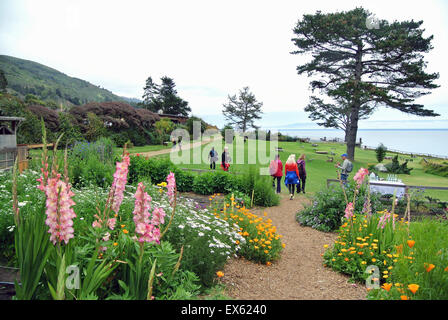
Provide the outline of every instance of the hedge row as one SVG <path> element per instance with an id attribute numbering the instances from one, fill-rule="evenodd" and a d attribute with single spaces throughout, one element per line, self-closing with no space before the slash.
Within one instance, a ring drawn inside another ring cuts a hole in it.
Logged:
<path id="1" fill-rule="evenodd" d="M 153 184 L 157 184 L 165 180 L 170 171 L 175 173 L 177 189 L 180 192 L 192 192 L 203 195 L 211 195 L 217 193 L 221 193 L 226 194 L 234 192 L 240 192 L 252 197 L 252 190 L 254 193 L 254 204 L 265 207 L 278 205 L 279 201 L 279 197 L 274 191 L 269 177 L 259 176 L 256 172 L 255 167 L 249 169 L 246 174 L 237 175 L 233 175 L 223 171 L 212 171 L 197 175 L 179 168 L 172 163 L 169 159 L 163 158 L 151 158 L 147 159 L 139 156 L 131 156 L 129 171 L 129 183 L 135 183 L 143 179 L 150 179 Z"/>

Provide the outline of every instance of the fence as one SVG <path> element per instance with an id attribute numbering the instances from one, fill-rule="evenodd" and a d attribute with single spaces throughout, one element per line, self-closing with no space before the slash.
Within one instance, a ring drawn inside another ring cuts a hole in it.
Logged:
<path id="1" fill-rule="evenodd" d="M 401 188 L 405 187 L 406 193 L 411 189 L 433 190 L 448 190 L 448 187 L 425 186 L 405 185 L 399 184 L 387 184 L 388 187 L 394 187 Z M 335 182 L 339 183 L 341 181 L 337 179 L 327 179 L 327 189 L 330 185 L 330 183 Z M 370 182 L 370 185 L 384 186 L 384 184 L 376 182 Z"/>

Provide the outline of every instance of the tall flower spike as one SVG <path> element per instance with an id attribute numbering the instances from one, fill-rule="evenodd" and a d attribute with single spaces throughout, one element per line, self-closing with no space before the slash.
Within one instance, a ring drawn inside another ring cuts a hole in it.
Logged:
<path id="1" fill-rule="evenodd" d="M 167 193 L 169 200 L 169 201 L 172 206 L 174 202 L 176 183 L 175 176 L 173 172 L 169 172 L 171 173 L 167 176 Z"/>
<path id="2" fill-rule="evenodd" d="M 134 217 L 133 219 L 136 227 L 135 231 L 138 236 L 138 241 L 142 243 L 145 242 L 153 242 L 160 243 L 160 231 L 155 225 L 151 223 L 150 219 L 150 215 L 149 211 L 151 207 L 152 198 L 144 191 L 145 187 L 141 181 L 138 185 L 135 195 L 135 205 L 133 213 Z"/>
<path id="3" fill-rule="evenodd" d="M 346 207 L 345 211 L 345 215 L 343 216 L 347 219 L 350 219 L 353 215 L 354 211 L 354 207 L 352 202 L 350 202 Z"/>
<path id="4" fill-rule="evenodd" d="M 364 168 L 360 168 L 356 174 L 355 175 L 353 179 L 356 181 L 358 186 L 360 186 L 361 185 L 365 178 L 369 173 L 369 171 L 368 170 Z"/>
<path id="5" fill-rule="evenodd" d="M 58 241 L 60 244 L 63 240 L 66 245 L 73 236 L 74 238 L 73 219 L 76 215 L 72 207 L 76 203 L 71 198 L 75 195 L 70 189 L 70 185 L 60 180 L 60 176 L 58 173 L 56 177 L 48 179 L 47 184 L 45 187 L 45 193 L 47 198 L 46 203 L 46 212 L 47 218 L 45 223 L 49 226 L 50 239 L 55 245 Z"/>
<path id="6" fill-rule="evenodd" d="M 119 210 L 123 199 L 123 195 L 125 187 L 127 182 L 128 168 L 130 163 L 130 159 L 128 155 L 123 157 L 122 162 L 117 162 L 116 166 L 116 170 L 114 174 L 114 178 L 113 183 L 111 187 L 114 191 L 112 202 L 112 210 L 117 214 Z"/>

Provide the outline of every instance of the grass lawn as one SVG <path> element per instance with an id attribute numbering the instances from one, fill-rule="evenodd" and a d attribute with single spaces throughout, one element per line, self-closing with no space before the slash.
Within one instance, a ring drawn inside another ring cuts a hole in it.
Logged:
<path id="1" fill-rule="evenodd" d="M 295 154 L 297 159 L 302 154 L 306 154 L 306 168 L 307 172 L 306 191 L 310 194 L 320 190 L 326 186 L 326 179 L 337 179 L 337 173 L 334 164 L 341 161 L 340 155 L 346 151 L 346 146 L 338 143 L 325 142 L 317 143 L 319 147 L 313 147 L 311 143 L 287 142 L 279 142 L 278 145 L 284 151 L 278 152 L 283 163 L 285 163 L 290 154 Z M 269 162 L 264 162 L 257 154 L 257 147 L 253 140 L 242 144 L 234 143 L 228 146 L 231 153 L 232 161 L 229 172 L 234 173 L 243 172 L 247 170 L 251 164 L 261 168 L 268 168 Z M 408 162 L 408 167 L 413 168 L 410 175 L 403 174 L 398 176 L 405 184 L 412 185 L 448 187 L 448 178 L 425 173 L 420 162 L 422 158 L 418 157 Z M 224 146 L 223 141 L 215 141 L 200 147 L 200 154 L 202 154 L 202 162 L 200 157 L 194 156 L 195 153 L 191 150 L 182 151 L 177 153 L 185 162 L 177 165 L 182 168 L 191 168 L 209 170 L 209 164 L 207 156 L 213 145 L 218 152 L 219 158 L 216 166 L 217 170 L 221 170 L 220 165 L 221 154 Z M 377 164 L 375 153 L 373 150 L 366 150 L 356 147 L 355 156 L 354 168 L 349 178 L 353 178 L 355 172 L 362 167 L 368 168 L 368 164 Z M 448 191 L 442 190 L 426 190 L 425 195 L 448 201 Z M 274 158 L 275 152 L 275 145 L 267 142 L 267 152 L 264 153 L 269 160 Z M 411 157 L 404 155 L 399 155 L 399 161 L 401 162 Z M 255 155 L 249 156 L 248 149 L 255 150 Z M 327 151 L 329 154 L 318 154 L 314 151 Z M 386 178 L 388 173 L 380 173 L 380 177 Z M 334 157 L 334 163 L 328 162 L 329 157 Z M 167 153 L 158 157 L 171 157 Z M 383 160 L 384 165 L 392 160 Z M 235 165 L 235 160 L 243 160 Z M 396 154 L 390 153 L 385 156 L 393 156 Z M 195 151 L 199 151 L 199 147 L 197 147 Z M 286 186 L 283 190 L 286 194 Z"/>

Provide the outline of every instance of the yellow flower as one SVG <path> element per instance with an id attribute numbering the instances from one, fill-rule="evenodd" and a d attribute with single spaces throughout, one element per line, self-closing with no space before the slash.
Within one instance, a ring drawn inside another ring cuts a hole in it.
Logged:
<path id="1" fill-rule="evenodd" d="M 322 246 L 325 248 L 328 248 L 328 244 L 326 244 Z"/>
<path id="2" fill-rule="evenodd" d="M 224 273 L 222 271 L 218 271 L 217 273 L 216 271 L 217 276 L 220 278 L 224 276 Z"/>
<path id="3" fill-rule="evenodd" d="M 114 241 L 113 246 L 118 246 L 118 244 L 119 243 L 115 242 Z"/>
<path id="4" fill-rule="evenodd" d="M 376 262 L 376 259 L 374 258 L 373 257 L 371 261 L 373 262 Z"/>

